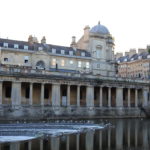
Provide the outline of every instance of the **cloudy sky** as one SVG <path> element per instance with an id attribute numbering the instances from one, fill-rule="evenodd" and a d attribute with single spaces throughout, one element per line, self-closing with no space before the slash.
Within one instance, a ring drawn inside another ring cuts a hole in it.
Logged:
<path id="1" fill-rule="evenodd" d="M 150 42 L 150 0 L 0 0 L 0 38 L 6 38 L 26 41 L 30 34 L 34 35 L 40 40 L 42 36 L 46 36 L 47 43 L 61 45 L 66 46 L 70 46 L 71 38 L 74 34 L 78 40 L 83 34 L 83 29 L 85 25 L 89 25 L 91 27 L 97 24 L 99 21 L 108 28 L 111 33 L 115 39 L 115 52 L 122 51 L 122 52 L 127 51 L 131 48 L 145 48 Z"/>

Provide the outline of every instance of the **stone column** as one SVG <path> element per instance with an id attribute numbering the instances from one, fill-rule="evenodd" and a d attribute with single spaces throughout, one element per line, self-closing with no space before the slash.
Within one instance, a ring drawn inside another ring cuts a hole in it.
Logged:
<path id="1" fill-rule="evenodd" d="M 43 107 L 44 103 L 44 83 L 42 83 L 41 86 L 41 104 Z"/>
<path id="2" fill-rule="evenodd" d="M 70 106 L 70 85 L 68 85 L 67 88 L 67 106 Z"/>
<path id="3" fill-rule="evenodd" d="M 131 99 L 130 88 L 128 88 L 128 107 L 132 106 L 131 105 Z"/>
<path id="4" fill-rule="evenodd" d="M 16 82 L 12 82 L 11 98 L 12 104 L 14 106 L 19 106 L 21 103 L 21 82 L 15 81 Z"/>
<path id="5" fill-rule="evenodd" d="M 108 107 L 111 107 L 111 87 L 108 87 Z"/>
<path id="6" fill-rule="evenodd" d="M 102 102 L 103 92 L 103 87 L 100 87 L 100 94 L 99 99 L 100 97 L 99 102 L 99 106 L 102 107 L 103 106 Z"/>
<path id="7" fill-rule="evenodd" d="M 54 83 L 52 85 L 52 106 L 60 106 L 60 84 Z"/>
<path id="8" fill-rule="evenodd" d="M 142 105 L 145 106 L 147 106 L 148 102 L 148 89 L 143 89 L 143 101 Z"/>
<path id="9" fill-rule="evenodd" d="M 94 87 L 92 85 L 88 85 L 86 88 L 86 106 L 89 107 L 93 107 L 94 105 Z"/>
<path id="10" fill-rule="evenodd" d="M 138 89 L 135 89 L 135 107 L 139 106 L 138 105 Z"/>
<path id="11" fill-rule="evenodd" d="M 123 88 L 122 87 L 118 87 L 117 89 L 116 87 L 116 106 L 119 107 L 123 107 Z"/>
<path id="12" fill-rule="evenodd" d="M 77 106 L 80 107 L 80 85 L 78 85 L 77 88 Z"/>
<path id="13" fill-rule="evenodd" d="M 30 83 L 30 87 L 29 100 L 29 105 L 33 105 L 33 83 Z"/>
<path id="14" fill-rule="evenodd" d="M 0 81 L 0 106 L 2 103 L 2 99 L 3 87 L 3 83 L 4 82 Z"/>

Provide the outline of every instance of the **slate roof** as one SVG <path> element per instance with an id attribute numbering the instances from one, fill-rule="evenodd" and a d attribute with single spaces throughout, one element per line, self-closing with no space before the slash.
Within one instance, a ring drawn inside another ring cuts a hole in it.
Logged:
<path id="1" fill-rule="evenodd" d="M 61 50 L 64 50 L 65 51 L 64 55 L 69 55 L 69 51 L 73 51 L 73 56 L 91 57 L 91 54 L 85 50 L 81 49 L 76 49 L 76 50 L 71 47 L 68 47 L 56 45 L 49 44 L 35 43 L 32 44 L 28 42 L 24 41 L 19 41 L 15 40 L 5 39 L 0 38 L 0 47 L 4 47 L 4 43 L 8 43 L 8 48 L 14 48 L 14 44 L 18 44 L 19 48 L 17 49 L 21 50 L 25 50 L 24 47 L 24 46 L 28 46 L 28 49 L 32 51 L 38 51 L 38 50 L 40 46 L 43 50 L 51 53 L 52 51 L 52 49 L 56 49 L 56 54 L 61 54 Z M 85 54 L 85 56 L 82 56 L 81 53 L 84 52 Z"/>
<path id="2" fill-rule="evenodd" d="M 147 52 L 143 52 L 139 54 L 133 54 L 130 58 L 129 55 L 121 57 L 116 60 L 117 62 L 126 62 L 129 61 L 127 62 L 131 61 L 138 60 L 140 56 L 142 60 L 143 59 L 150 59 L 150 54 Z M 149 57 L 148 58 L 148 56 L 149 56 Z M 126 60 L 127 61 L 125 61 L 125 60 Z"/>

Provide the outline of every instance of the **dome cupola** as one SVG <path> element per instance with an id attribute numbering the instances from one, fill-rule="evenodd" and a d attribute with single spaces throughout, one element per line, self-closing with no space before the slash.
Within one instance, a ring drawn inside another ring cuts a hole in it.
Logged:
<path id="1" fill-rule="evenodd" d="M 99 24 L 91 28 L 90 33 L 99 34 L 110 34 L 108 29 L 104 26 L 100 24 L 100 22 L 97 23 Z"/>

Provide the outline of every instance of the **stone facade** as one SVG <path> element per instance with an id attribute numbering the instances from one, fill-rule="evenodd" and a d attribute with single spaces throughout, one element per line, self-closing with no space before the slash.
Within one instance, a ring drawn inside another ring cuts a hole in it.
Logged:
<path id="1" fill-rule="evenodd" d="M 131 50 L 127 55 L 119 57 L 119 59 L 116 55 L 116 59 L 118 66 L 118 75 L 119 77 L 132 78 L 133 78 L 150 79 L 150 53 L 149 55 L 148 50 L 139 49 L 137 54 L 135 50 Z"/>
<path id="2" fill-rule="evenodd" d="M 0 107 L 1 105 L 0 119 L 25 119 L 43 119 L 59 117 L 103 117 L 136 117 L 141 116 L 141 111 L 138 107 L 147 106 L 149 99 L 149 81 L 143 80 L 136 80 L 117 78 L 115 72 L 115 66 L 113 52 L 113 39 L 107 28 L 99 23 L 99 24 L 90 29 L 89 27 L 85 27 L 83 37 L 77 42 L 75 41 L 75 37 L 73 37 L 71 45 L 73 47 L 55 46 L 57 45 L 46 44 L 46 38 L 43 37 L 40 44 L 36 37 L 29 36 L 28 42 L 10 40 L 6 39 L 0 39 Z"/>

